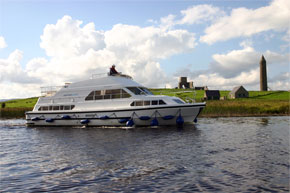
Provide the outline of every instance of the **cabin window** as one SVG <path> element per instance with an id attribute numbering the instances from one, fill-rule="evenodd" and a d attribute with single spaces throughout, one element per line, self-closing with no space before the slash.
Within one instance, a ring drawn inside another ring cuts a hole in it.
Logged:
<path id="1" fill-rule="evenodd" d="M 127 87 L 128 91 L 129 90 L 136 95 L 141 95 L 143 93 L 144 95 L 144 92 L 138 88 L 136 87 Z"/>
<path id="2" fill-rule="evenodd" d="M 149 106 L 150 105 L 150 101 L 144 101 L 144 106 Z"/>
<path id="3" fill-rule="evenodd" d="M 184 102 L 179 99 L 174 99 L 172 100 L 179 104 L 184 104 Z"/>
<path id="4" fill-rule="evenodd" d="M 126 88 L 136 95 L 153 95 L 147 88 L 141 87 L 126 87 Z"/>
<path id="5" fill-rule="evenodd" d="M 64 110 L 70 110 L 70 106 L 64 106 Z"/>
<path id="6" fill-rule="evenodd" d="M 38 111 L 48 111 L 49 107 L 47 106 L 43 106 L 39 107 Z"/>
<path id="7" fill-rule="evenodd" d="M 156 105 L 160 104 L 158 105 L 165 105 L 166 103 L 162 100 L 154 100 L 152 101 L 135 101 L 130 104 L 130 106 L 145 106 Z"/>
<path id="8" fill-rule="evenodd" d="M 71 110 L 76 106 L 74 105 L 62 105 L 60 106 L 43 106 L 39 107 L 38 111 L 49 111 L 47 110 L 51 111 L 66 110 Z"/>
<path id="9" fill-rule="evenodd" d="M 137 106 L 143 106 L 143 101 L 136 101 L 135 104 Z"/>
<path id="10" fill-rule="evenodd" d="M 112 89 L 110 90 L 105 90 L 93 91 L 84 99 L 87 100 L 96 100 L 113 99 L 128 98 L 132 96 L 125 91 L 126 90 L 120 89 Z"/>
<path id="11" fill-rule="evenodd" d="M 60 109 L 59 106 L 54 106 L 53 105 L 52 110 L 59 110 Z"/>
<path id="12" fill-rule="evenodd" d="M 148 95 L 153 95 L 153 93 L 146 88 L 142 87 L 138 88 L 140 89 Z"/>
<path id="13" fill-rule="evenodd" d="M 152 103 L 152 105 L 158 105 L 158 100 L 153 100 Z"/>
<path id="14" fill-rule="evenodd" d="M 94 100 L 94 92 L 96 91 L 92 91 L 85 99 L 86 100 Z"/>

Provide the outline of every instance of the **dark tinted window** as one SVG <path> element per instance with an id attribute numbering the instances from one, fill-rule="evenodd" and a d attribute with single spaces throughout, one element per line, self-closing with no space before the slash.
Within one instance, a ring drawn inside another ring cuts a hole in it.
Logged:
<path id="1" fill-rule="evenodd" d="M 85 99 L 86 100 L 94 100 L 94 92 L 96 91 L 92 91 Z"/>
<path id="2" fill-rule="evenodd" d="M 150 101 L 144 101 L 144 106 L 149 106 L 150 105 Z"/>
<path id="3" fill-rule="evenodd" d="M 39 107 L 38 111 L 48 111 L 48 106 L 42 106 L 40 107 Z"/>
<path id="4" fill-rule="evenodd" d="M 166 104 L 163 100 L 159 100 L 159 105 L 165 105 Z"/>
<path id="5" fill-rule="evenodd" d="M 143 106 L 143 101 L 136 101 L 135 104 L 137 106 Z"/>
<path id="6" fill-rule="evenodd" d="M 59 106 L 53 106 L 52 110 L 59 110 Z"/>
<path id="7" fill-rule="evenodd" d="M 50 110 L 54 111 L 63 110 L 71 110 L 76 106 L 74 105 L 68 105 L 64 106 L 62 105 L 60 106 L 43 106 L 38 109 L 40 111 L 46 111 Z"/>
<path id="8" fill-rule="evenodd" d="M 140 89 L 148 95 L 153 95 L 153 93 L 146 88 L 142 87 L 140 88 L 138 89 Z"/>
<path id="9" fill-rule="evenodd" d="M 93 91 L 84 99 L 87 100 L 97 100 L 110 99 L 127 98 L 131 97 L 131 95 L 127 93 L 127 92 L 122 89 L 112 89 L 110 90 L 105 90 Z"/>
<path id="10" fill-rule="evenodd" d="M 184 104 L 184 102 L 178 99 L 174 99 L 172 100 L 179 104 Z"/>
<path id="11" fill-rule="evenodd" d="M 144 91 L 143 91 L 136 87 L 127 87 L 127 89 L 128 89 L 133 93 L 136 95 L 141 95 L 143 93 L 144 95 Z"/>

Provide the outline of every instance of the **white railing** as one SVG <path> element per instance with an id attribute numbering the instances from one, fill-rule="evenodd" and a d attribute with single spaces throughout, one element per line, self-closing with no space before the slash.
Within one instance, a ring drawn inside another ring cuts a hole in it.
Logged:
<path id="1" fill-rule="evenodd" d="M 56 92 L 60 90 L 62 88 L 66 86 L 49 86 L 47 87 L 41 87 L 41 96 L 54 96 Z"/>
<path id="2" fill-rule="evenodd" d="M 102 78 L 100 77 L 105 77 L 109 74 L 105 73 L 99 73 L 97 74 L 93 74 L 91 75 L 91 79 Z"/>
<path id="3" fill-rule="evenodd" d="M 115 76 L 127 78 L 132 79 L 132 77 L 128 75 L 124 74 L 123 74 L 120 72 L 117 74 L 110 75 L 110 73 L 106 73 L 92 74 L 91 79 L 101 78 L 104 77 L 111 76 Z"/>

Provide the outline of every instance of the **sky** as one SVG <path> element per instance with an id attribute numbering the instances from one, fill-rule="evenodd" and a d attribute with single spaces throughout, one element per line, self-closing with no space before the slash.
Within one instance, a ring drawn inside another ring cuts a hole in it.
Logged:
<path id="1" fill-rule="evenodd" d="M 272 90 L 290 90 L 290 0 L 254 0 L 250 1 L 230 0 L 201 1 L 193 0 L 184 0 L 180 1 L 170 0 L 129 0 L 125 1 L 113 0 L 69 0 L 42 0 L 36 1 L 0 0 L 0 99 L 19 98 L 31 97 L 40 95 L 40 87 L 45 86 L 64 85 L 65 82 L 72 82 L 89 79 L 92 74 L 106 73 L 111 65 L 115 64 L 118 71 L 132 76 L 134 80 L 150 88 L 175 88 L 178 83 L 178 77 L 185 76 L 197 86 L 207 86 L 211 89 L 230 90 L 236 86 L 242 85 L 248 90 L 259 90 L 259 62 L 263 54 L 267 62 L 268 87 Z"/>

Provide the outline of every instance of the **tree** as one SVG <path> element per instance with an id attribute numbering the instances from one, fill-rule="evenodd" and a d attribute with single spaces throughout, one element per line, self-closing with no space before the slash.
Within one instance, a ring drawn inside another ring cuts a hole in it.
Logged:
<path id="1" fill-rule="evenodd" d="M 1 105 L 2 108 L 5 108 L 6 104 L 3 102 Z"/>

